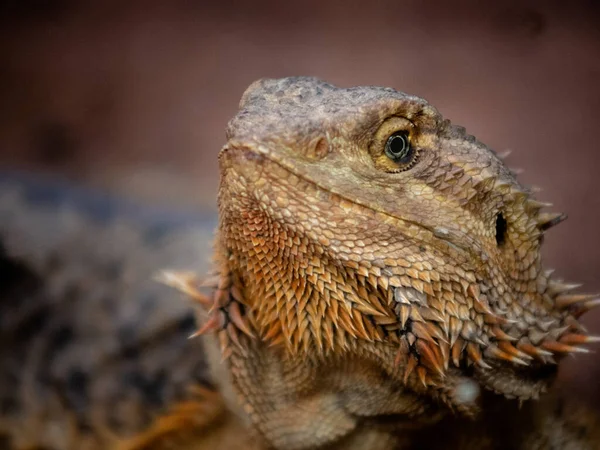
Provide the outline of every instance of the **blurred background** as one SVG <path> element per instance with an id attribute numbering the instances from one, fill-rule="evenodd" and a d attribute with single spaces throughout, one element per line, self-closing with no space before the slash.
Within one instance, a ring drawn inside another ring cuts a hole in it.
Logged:
<path id="1" fill-rule="evenodd" d="M 568 280 L 583 282 L 588 290 L 600 292 L 600 191 L 598 133 L 600 125 L 600 3 L 592 0 L 559 1 L 437 2 L 430 1 L 372 0 L 368 2 L 309 0 L 295 2 L 249 0 L 208 2 L 185 0 L 155 1 L 0 0 L 0 169 L 16 169 L 52 174 L 143 202 L 170 202 L 189 208 L 214 208 L 218 180 L 216 154 L 224 142 L 224 128 L 245 88 L 256 78 L 311 74 L 343 86 L 364 84 L 385 85 L 427 98 L 445 115 L 498 151 L 513 150 L 508 165 L 525 168 L 521 181 L 544 188 L 540 198 L 569 213 L 569 221 L 549 233 L 546 249 L 548 263 Z M 600 358 L 580 357 L 565 373 L 579 393 L 600 393 Z M 600 312 L 586 318 L 590 328 L 600 335 Z"/>

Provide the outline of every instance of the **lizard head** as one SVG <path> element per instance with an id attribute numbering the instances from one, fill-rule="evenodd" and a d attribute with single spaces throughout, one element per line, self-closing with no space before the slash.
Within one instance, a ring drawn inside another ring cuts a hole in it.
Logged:
<path id="1" fill-rule="evenodd" d="M 522 400 L 537 397 L 550 383 L 558 360 L 566 354 L 585 351 L 580 345 L 594 339 L 586 335 L 576 318 L 598 302 L 591 296 L 568 293 L 575 287 L 555 279 L 542 266 L 540 250 L 546 230 L 564 219 L 564 215 L 542 212 L 546 205 L 537 201 L 493 151 L 445 119 L 425 100 L 386 88 L 368 87 L 341 89 L 310 77 L 257 81 L 244 93 L 238 115 L 228 124 L 228 143 L 221 153 L 220 231 L 227 245 L 228 264 L 237 275 L 247 301 L 249 320 L 263 338 L 281 346 L 289 353 L 324 357 L 335 352 L 369 352 L 384 360 L 382 367 L 399 375 L 399 380 L 409 386 L 444 386 L 453 375 L 467 377 L 488 390 Z"/>

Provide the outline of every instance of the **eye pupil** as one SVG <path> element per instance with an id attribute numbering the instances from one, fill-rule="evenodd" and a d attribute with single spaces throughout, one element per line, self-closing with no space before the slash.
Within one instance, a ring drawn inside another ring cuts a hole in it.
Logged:
<path id="1" fill-rule="evenodd" d="M 393 134 L 389 137 L 386 143 L 385 150 L 386 155 L 395 162 L 404 163 L 410 162 L 414 151 L 411 148 L 407 132 L 401 131 Z"/>

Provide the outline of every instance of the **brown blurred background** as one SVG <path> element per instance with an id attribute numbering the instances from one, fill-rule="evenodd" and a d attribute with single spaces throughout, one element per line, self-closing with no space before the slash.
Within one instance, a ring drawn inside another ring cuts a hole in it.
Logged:
<path id="1" fill-rule="evenodd" d="M 548 262 L 569 280 L 583 281 L 589 290 L 600 291 L 600 195 L 598 139 L 600 112 L 600 4 L 594 1 L 530 1 L 468 2 L 308 0 L 295 2 L 249 0 L 208 2 L 184 0 L 144 1 L 0 0 L 0 169 L 17 168 L 55 174 L 144 201 L 167 202 L 214 208 L 217 180 L 216 154 L 224 141 L 223 130 L 246 86 L 257 78 L 312 74 L 344 86 L 363 84 L 385 85 L 425 97 L 440 109 L 442 113 L 497 150 L 513 149 L 509 164 L 526 169 L 521 180 L 544 188 L 541 198 L 568 212 L 571 219 L 550 233 L 546 250 Z M 600 393 L 600 358 L 579 358 L 569 373 L 578 373 L 580 392 Z M 600 334 L 600 312 L 586 320 Z"/>

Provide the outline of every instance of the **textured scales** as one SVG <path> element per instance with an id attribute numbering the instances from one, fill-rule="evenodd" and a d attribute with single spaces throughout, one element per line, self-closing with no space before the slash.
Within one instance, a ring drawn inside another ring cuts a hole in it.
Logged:
<path id="1" fill-rule="evenodd" d="M 544 211 L 492 151 L 443 119 L 426 101 L 383 88 L 338 89 L 313 78 L 258 81 L 248 89 L 228 130 L 228 142 L 221 154 L 220 220 L 215 247 L 214 273 L 199 282 L 211 226 L 196 217 L 176 225 L 172 212 L 114 207 L 118 202 L 96 202 L 90 194 L 66 187 L 56 197 L 46 183 L 0 181 L 0 448 L 13 450 L 318 449 L 384 450 L 435 449 L 598 449 L 600 428 L 597 417 L 560 388 L 533 402 L 549 386 L 562 355 L 586 351 L 582 344 L 592 341 L 577 322 L 577 317 L 600 302 L 595 297 L 569 292 L 578 286 L 561 283 L 541 268 L 539 250 L 543 233 L 565 217 Z M 194 329 L 190 312 L 150 280 L 152 272 L 162 267 L 189 268 L 195 272 L 161 272 L 158 278 L 184 292 L 199 306 L 197 335 L 204 335 L 203 342 L 185 339 Z M 384 150 L 389 136 L 396 133 L 410 139 L 412 151 L 393 161 Z M 210 382 L 220 393 L 205 389 L 204 362 L 210 364 Z"/>
<path id="2" fill-rule="evenodd" d="M 546 204 L 538 202 L 492 150 L 446 120 L 423 99 L 376 86 L 341 89 L 310 77 L 258 81 L 248 88 L 227 130 L 227 143 L 220 155 L 219 227 L 216 248 L 216 276 L 204 283 L 215 287 L 213 299 L 194 291 L 192 278 L 186 280 L 187 289 L 209 312 L 198 334 L 215 331 L 231 384 L 230 398 L 265 439 L 277 448 L 308 448 L 337 442 L 392 415 L 399 421 L 376 448 L 387 448 L 395 441 L 403 420 L 432 422 L 449 410 L 472 417 L 479 413 L 480 388 L 522 401 L 536 398 L 548 389 L 558 362 L 565 354 L 588 351 L 579 345 L 592 341 L 576 318 L 599 302 L 592 296 L 569 293 L 576 287 L 554 278 L 542 268 L 540 249 L 545 231 L 564 219 L 565 215 L 542 212 Z M 397 131 L 408 134 L 415 157 L 406 165 L 398 165 L 385 154 L 386 139 Z"/>

